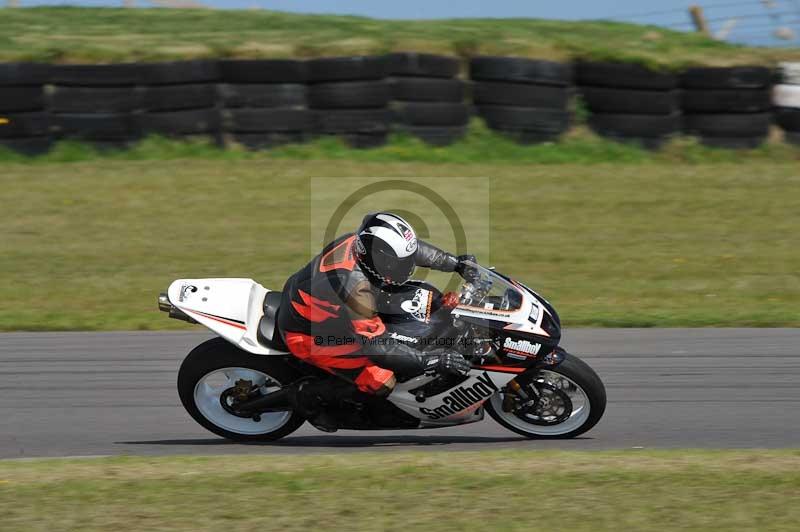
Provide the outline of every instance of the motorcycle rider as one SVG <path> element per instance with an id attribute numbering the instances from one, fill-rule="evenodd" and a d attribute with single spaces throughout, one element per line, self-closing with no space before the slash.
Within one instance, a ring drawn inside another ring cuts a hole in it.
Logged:
<path id="1" fill-rule="evenodd" d="M 472 255 L 455 256 L 417 238 L 413 226 L 398 216 L 385 211 L 366 215 L 356 232 L 343 235 L 329 244 L 303 268 L 288 279 L 284 287 L 278 318 L 278 328 L 290 352 L 295 356 L 355 384 L 360 391 L 384 397 L 391 392 L 398 378 L 407 379 L 424 373 L 466 375 L 471 365 L 457 352 L 445 349 L 420 351 L 391 339 L 386 332 L 386 327 L 377 313 L 377 301 L 381 291 L 395 291 L 410 279 L 416 266 L 468 275 L 467 261 L 475 261 Z"/>

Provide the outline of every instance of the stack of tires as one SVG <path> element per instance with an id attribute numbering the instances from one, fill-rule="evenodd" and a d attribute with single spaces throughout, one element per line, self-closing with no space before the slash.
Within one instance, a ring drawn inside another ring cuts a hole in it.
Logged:
<path id="1" fill-rule="evenodd" d="M 137 86 L 141 79 L 143 70 L 140 64 L 123 63 L 104 65 L 52 65 L 50 79 L 52 86 L 49 107 L 55 135 L 58 139 L 73 139 L 89 142 L 100 148 L 124 148 L 140 138 L 140 130 L 135 114 L 140 104 L 141 93 Z"/>
<path id="2" fill-rule="evenodd" d="M 776 124 L 784 130 L 785 140 L 793 144 L 800 144 L 800 63 L 782 63 L 779 68 L 778 75 L 778 83 L 773 88 L 772 100 L 774 107 L 774 117 Z"/>
<path id="3" fill-rule="evenodd" d="M 772 73 L 768 68 L 743 66 L 722 68 L 689 68 L 682 73 L 680 81 L 682 89 L 682 107 L 684 115 L 684 132 L 699 137 L 702 143 L 709 146 L 728 148 L 754 148 L 764 142 L 768 135 L 771 122 L 771 93 Z"/>
<path id="4" fill-rule="evenodd" d="M 47 151 L 51 144 L 48 115 L 45 111 L 44 85 L 48 77 L 48 65 L 25 63 L 1 63 L 0 68 L 0 145 L 18 152 L 29 155 L 39 154 Z"/>
<path id="5" fill-rule="evenodd" d="M 388 106 L 391 97 L 389 85 L 386 79 L 387 61 L 384 56 L 354 56 L 313 59 L 307 62 L 309 75 L 308 96 L 309 105 L 314 110 L 316 131 L 324 135 L 337 135 L 352 147 L 361 148 L 375 147 L 385 144 L 389 131 L 391 115 Z"/>
<path id="6" fill-rule="evenodd" d="M 406 132 L 421 139 L 430 145 L 441 146 L 449 145 L 464 135 L 469 118 L 469 111 L 465 102 L 465 82 L 455 77 L 459 74 L 460 63 L 457 58 L 429 54 L 407 53 L 393 53 L 386 56 L 393 111 L 396 129 Z"/>
<path id="7" fill-rule="evenodd" d="M 142 64 L 141 114 L 137 117 L 142 134 L 156 134 L 177 139 L 212 139 L 218 142 L 219 134 L 219 116 L 216 104 L 216 83 L 219 77 L 218 67 L 216 61 L 200 60 Z"/>
<path id="8" fill-rule="evenodd" d="M 477 113 L 491 129 L 504 133 L 523 143 L 535 143 L 555 140 L 568 129 L 570 121 L 568 106 L 572 76 L 572 66 L 554 62 L 512 57 L 480 56 L 470 60 L 470 77 L 473 81 L 473 101 Z"/>
<path id="9" fill-rule="evenodd" d="M 593 131 L 601 136 L 624 142 L 635 142 L 649 149 L 657 149 L 668 139 L 679 132 L 681 127 L 679 90 L 677 90 L 678 80 L 674 74 L 651 70 L 642 65 L 623 63 L 578 62 L 575 67 L 576 82 L 585 105 L 589 112 L 588 125 Z"/>
<path id="10" fill-rule="evenodd" d="M 312 130 L 313 117 L 307 106 L 306 87 L 307 71 L 305 62 L 290 60 L 227 60 L 220 63 L 222 82 L 219 86 L 219 96 L 223 111 L 223 127 L 227 142 L 234 142 L 251 149 L 261 149 L 289 143 L 305 142 Z"/>

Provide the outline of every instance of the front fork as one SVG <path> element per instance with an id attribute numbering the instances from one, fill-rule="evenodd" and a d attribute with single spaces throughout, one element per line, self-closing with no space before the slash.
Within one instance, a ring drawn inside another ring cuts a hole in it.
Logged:
<path id="1" fill-rule="evenodd" d="M 565 359 L 566 351 L 560 347 L 556 347 L 549 353 L 540 358 L 524 372 L 507 383 L 503 390 L 504 392 L 502 407 L 505 412 L 511 412 L 520 408 L 524 408 L 535 405 L 540 395 L 535 386 L 529 386 L 538 374 L 540 369 L 556 367 Z"/>

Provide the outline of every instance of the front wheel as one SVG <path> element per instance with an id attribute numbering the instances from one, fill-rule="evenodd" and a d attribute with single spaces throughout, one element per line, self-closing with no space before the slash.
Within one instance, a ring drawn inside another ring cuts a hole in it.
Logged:
<path id="1" fill-rule="evenodd" d="M 298 376 L 277 356 L 258 356 L 243 351 L 221 338 L 214 338 L 199 345 L 187 355 L 180 368 L 178 376 L 178 390 L 182 404 L 195 421 L 210 431 L 231 440 L 248 442 L 277 440 L 293 432 L 303 424 L 304 418 L 291 411 L 270 412 L 262 414 L 256 419 L 238 414 L 234 406 L 235 400 L 233 396 L 238 388 L 249 389 L 263 395 L 273 392 L 294 381 Z"/>
<path id="2" fill-rule="evenodd" d="M 524 436 L 537 439 L 554 439 L 575 437 L 589 430 L 602 418 L 606 405 L 606 395 L 603 383 L 591 367 L 574 355 L 565 353 L 565 357 L 561 364 L 552 368 L 537 370 L 532 379 L 520 388 L 526 397 L 505 390 L 494 394 L 486 404 L 486 409 L 494 420 L 506 428 Z"/>

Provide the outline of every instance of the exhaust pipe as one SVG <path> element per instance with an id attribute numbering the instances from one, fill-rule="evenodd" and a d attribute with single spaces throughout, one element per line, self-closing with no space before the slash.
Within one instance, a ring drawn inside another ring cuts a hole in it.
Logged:
<path id="1" fill-rule="evenodd" d="M 158 297 L 158 306 L 160 311 L 168 313 L 170 318 L 181 320 L 195 325 L 198 322 L 176 307 L 172 305 L 168 297 L 167 293 L 160 293 Z"/>

